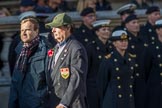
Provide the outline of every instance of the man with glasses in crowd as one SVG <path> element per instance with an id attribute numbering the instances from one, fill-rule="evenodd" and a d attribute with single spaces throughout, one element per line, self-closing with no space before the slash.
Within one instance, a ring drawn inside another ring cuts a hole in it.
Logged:
<path id="1" fill-rule="evenodd" d="M 88 8 L 83 9 L 83 10 L 80 15 L 82 16 L 82 21 L 83 21 L 81 25 L 74 33 L 76 37 L 77 40 L 80 41 L 85 47 L 87 44 L 87 43 L 91 42 L 96 39 L 94 38 L 96 37 L 94 31 L 93 32 L 92 27 L 93 29 L 92 24 L 95 20 L 96 22 L 96 14 L 93 8 L 88 7 Z"/>

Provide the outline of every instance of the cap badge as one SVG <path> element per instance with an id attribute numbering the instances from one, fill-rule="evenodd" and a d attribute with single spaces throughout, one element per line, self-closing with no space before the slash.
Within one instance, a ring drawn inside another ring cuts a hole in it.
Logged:
<path id="1" fill-rule="evenodd" d="M 127 36 L 124 32 L 121 36 L 121 39 L 126 39 L 127 37 Z"/>

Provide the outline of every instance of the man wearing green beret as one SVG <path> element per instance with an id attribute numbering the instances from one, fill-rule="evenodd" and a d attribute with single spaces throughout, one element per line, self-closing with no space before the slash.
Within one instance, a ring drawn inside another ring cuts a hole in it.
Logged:
<path id="1" fill-rule="evenodd" d="M 50 27 L 52 29 L 52 33 L 57 43 L 55 47 L 49 51 L 49 58 L 48 69 L 50 76 L 49 84 L 50 108 L 87 108 L 86 99 L 86 82 L 87 66 L 88 66 L 86 50 L 84 49 L 83 45 L 76 40 L 72 34 L 73 29 L 72 24 L 72 19 L 66 13 L 63 13 L 56 15 L 51 23 L 46 24 L 46 27 Z"/>

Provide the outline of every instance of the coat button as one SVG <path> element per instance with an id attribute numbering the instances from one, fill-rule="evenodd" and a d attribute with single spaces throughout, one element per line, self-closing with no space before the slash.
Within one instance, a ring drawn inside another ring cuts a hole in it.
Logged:
<path id="1" fill-rule="evenodd" d="M 83 40 L 86 42 L 88 42 L 88 39 L 86 38 Z"/>
<path id="2" fill-rule="evenodd" d="M 150 38 L 153 40 L 155 40 L 155 37 Z"/>
<path id="3" fill-rule="evenodd" d="M 131 88 L 134 86 L 130 85 L 128 86 Z"/>
<path id="4" fill-rule="evenodd" d="M 160 53 L 159 55 L 157 55 L 158 58 L 162 58 L 161 57 Z"/>
<path id="5" fill-rule="evenodd" d="M 116 67 L 116 71 L 119 71 L 119 69 L 120 68 Z"/>
<path id="6" fill-rule="evenodd" d="M 150 42 L 153 44 L 155 44 L 155 42 Z"/>
<path id="7" fill-rule="evenodd" d="M 129 94 L 130 98 L 134 95 L 130 94 L 130 96 Z"/>
<path id="8" fill-rule="evenodd" d="M 120 77 L 118 75 L 117 80 L 120 80 Z"/>
<path id="9" fill-rule="evenodd" d="M 139 73 L 136 73 L 136 76 L 139 77 Z"/>
<path id="10" fill-rule="evenodd" d="M 133 45 L 130 47 L 133 49 L 136 47 Z"/>
<path id="11" fill-rule="evenodd" d="M 156 46 L 156 49 L 159 49 L 159 46 Z"/>
<path id="12" fill-rule="evenodd" d="M 135 67 L 131 67 L 131 70 L 135 69 L 133 68 Z"/>
<path id="13" fill-rule="evenodd" d="M 122 88 L 121 87 L 121 85 L 118 85 L 118 89 Z"/>
<path id="14" fill-rule="evenodd" d="M 100 59 L 103 57 L 100 55 L 97 57 Z"/>
<path id="15" fill-rule="evenodd" d="M 144 46 L 147 47 L 149 45 L 145 43 L 144 42 Z"/>
<path id="16" fill-rule="evenodd" d="M 132 79 L 133 79 L 133 76 L 129 77 Z"/>
<path id="17" fill-rule="evenodd" d="M 130 61 L 131 61 L 131 58 L 127 59 Z"/>
<path id="18" fill-rule="evenodd" d="M 122 95 L 120 94 L 117 96 L 120 98 L 122 98 Z"/>
<path id="19" fill-rule="evenodd" d="M 97 45 L 96 49 L 99 50 L 100 49 Z"/>
<path id="20" fill-rule="evenodd" d="M 95 43 L 95 41 L 92 41 L 92 43 Z"/>
<path id="21" fill-rule="evenodd" d="M 117 62 L 117 59 L 114 59 L 114 62 Z"/>
<path id="22" fill-rule="evenodd" d="M 162 71 L 160 74 L 161 78 L 162 76 Z"/>
<path id="23" fill-rule="evenodd" d="M 138 67 L 138 64 L 135 64 L 135 67 Z"/>

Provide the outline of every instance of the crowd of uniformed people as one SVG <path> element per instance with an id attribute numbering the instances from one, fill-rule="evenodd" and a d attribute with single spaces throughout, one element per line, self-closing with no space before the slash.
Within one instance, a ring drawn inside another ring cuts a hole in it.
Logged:
<path id="1" fill-rule="evenodd" d="M 34 26 L 29 25 L 32 23 L 35 24 L 36 17 L 34 12 L 28 12 L 22 15 L 21 16 L 21 24 L 20 37 L 12 44 L 9 57 L 12 78 L 9 102 L 9 108 L 162 108 L 162 21 L 160 13 L 160 8 L 157 6 L 151 6 L 146 10 L 147 20 L 146 24 L 142 25 L 139 24 L 139 19 L 135 12 L 136 5 L 132 4 L 127 4 L 118 9 L 116 13 L 120 15 L 122 21 L 120 25 L 112 29 L 111 26 L 111 19 L 100 20 L 96 20 L 96 11 L 92 8 L 89 7 L 84 9 L 80 14 L 82 22 L 79 28 L 73 28 L 71 18 L 65 13 L 58 14 L 51 23 L 44 25 L 51 30 L 48 36 L 48 39 L 41 39 L 42 41 L 37 41 L 43 36 L 37 37 L 40 32 L 39 29 L 39 22 L 33 30 L 29 30 Z M 34 33 L 34 37 L 29 41 L 25 41 L 25 35 L 29 35 Z M 48 95 L 45 95 L 47 90 Z M 31 33 L 26 31 L 32 31 Z"/>

